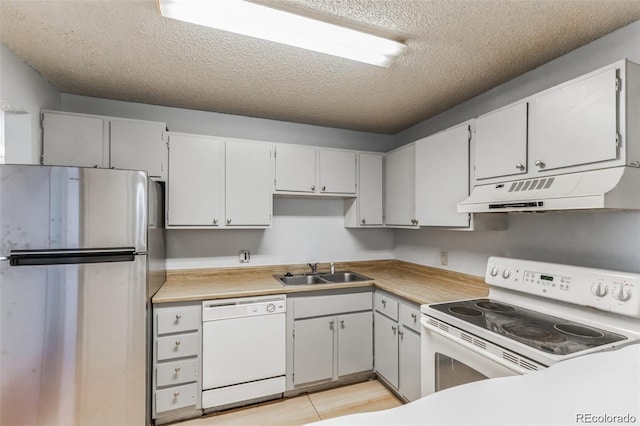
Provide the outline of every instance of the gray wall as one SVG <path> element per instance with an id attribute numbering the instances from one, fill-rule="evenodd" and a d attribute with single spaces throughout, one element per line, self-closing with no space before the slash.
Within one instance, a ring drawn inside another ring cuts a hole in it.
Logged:
<path id="1" fill-rule="evenodd" d="M 32 68 L 21 60 L 9 49 L 2 43 L 0 49 L 0 103 L 4 111 L 9 111 L 10 114 L 25 115 L 27 117 L 6 117 L 5 126 L 18 126 L 10 129 L 11 137 L 6 138 L 6 161 L 13 163 L 39 163 L 41 154 L 41 143 L 40 110 L 44 108 L 61 109 L 61 94 L 45 79 Z"/>
<path id="2" fill-rule="evenodd" d="M 440 250 L 449 251 L 449 265 L 443 268 L 483 276 L 487 258 L 493 255 L 526 258 L 537 260 L 640 272 L 640 212 L 600 212 L 572 212 L 533 214 L 508 214 L 507 231 L 491 232 L 464 232 L 429 230 L 398 230 L 395 234 L 395 254 L 397 258 L 432 266 L 440 267 Z M 640 63 L 640 22 L 636 22 L 552 61 L 396 135 L 395 146 L 400 146 L 516 101 L 583 74 L 624 58 Z"/>

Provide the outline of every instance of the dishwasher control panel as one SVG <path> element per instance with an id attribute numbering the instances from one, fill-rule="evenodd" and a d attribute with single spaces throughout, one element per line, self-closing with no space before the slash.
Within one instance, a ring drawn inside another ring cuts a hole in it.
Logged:
<path id="1" fill-rule="evenodd" d="M 234 318 L 265 315 L 283 314 L 286 313 L 286 296 L 282 295 L 266 296 L 245 298 L 210 300 L 202 303 L 203 309 L 202 322 Z"/>

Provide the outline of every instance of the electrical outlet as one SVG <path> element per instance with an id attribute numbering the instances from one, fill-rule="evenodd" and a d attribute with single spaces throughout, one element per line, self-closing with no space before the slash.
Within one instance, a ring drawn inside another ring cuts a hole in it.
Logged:
<path id="1" fill-rule="evenodd" d="M 239 253 L 239 262 L 242 263 L 249 263 L 250 261 L 250 251 L 248 250 L 240 250 Z"/>
<path id="2" fill-rule="evenodd" d="M 446 251 L 441 251 L 440 255 L 440 259 L 441 265 L 448 265 L 448 252 Z"/>

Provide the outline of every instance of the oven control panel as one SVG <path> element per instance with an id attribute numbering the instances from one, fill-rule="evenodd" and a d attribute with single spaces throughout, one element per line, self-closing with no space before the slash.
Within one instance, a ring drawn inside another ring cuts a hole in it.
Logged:
<path id="1" fill-rule="evenodd" d="M 484 281 L 491 285 L 506 288 L 547 298 L 594 308 L 627 316 L 640 318 L 640 274 L 575 266 L 497 257 L 491 257 L 488 262 Z"/>

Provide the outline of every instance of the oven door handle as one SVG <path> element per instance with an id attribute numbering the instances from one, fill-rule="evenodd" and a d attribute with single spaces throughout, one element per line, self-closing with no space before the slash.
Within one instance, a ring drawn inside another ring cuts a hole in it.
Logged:
<path id="1" fill-rule="evenodd" d="M 459 344 L 467 349 L 488 359 L 521 375 L 533 372 L 529 370 L 507 361 L 496 355 L 480 348 L 456 336 L 446 332 L 428 323 L 424 316 L 421 320 L 422 326 L 447 339 Z"/>

